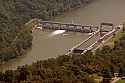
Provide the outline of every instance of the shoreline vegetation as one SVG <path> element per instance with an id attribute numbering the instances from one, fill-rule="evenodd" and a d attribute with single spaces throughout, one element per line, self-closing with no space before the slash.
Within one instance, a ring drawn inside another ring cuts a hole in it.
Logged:
<path id="1" fill-rule="evenodd" d="M 50 58 L 47 60 L 41 60 L 34 63 L 31 64 L 33 65 L 26 65 L 18 67 L 16 70 L 8 70 L 4 72 L 0 72 L 0 82 L 3 83 L 111 83 L 112 78 L 115 78 L 115 73 L 119 74 L 116 76 L 120 77 L 124 77 L 125 75 L 125 60 L 124 62 L 125 56 L 125 32 L 120 32 L 123 33 L 115 42 L 114 40 L 114 47 L 112 48 L 109 46 L 103 46 L 103 47 L 96 50 L 93 54 L 91 50 L 84 54 L 78 54 L 64 55 L 54 58 Z"/>
<path id="2" fill-rule="evenodd" d="M 25 22 L 26 23 L 30 20 L 35 18 L 39 18 L 44 20 L 48 20 L 53 19 L 53 18 L 62 14 L 69 11 L 70 10 L 84 6 L 95 0 L 76 0 L 78 1 L 72 0 L 36 0 L 1 0 L 0 3 L 0 33 L 1 31 L 0 40 L 0 63 L 4 62 L 17 57 L 20 56 L 24 55 L 25 52 L 32 47 L 32 41 L 33 37 L 31 31 L 32 28 L 28 27 L 25 26 Z"/>
<path id="3" fill-rule="evenodd" d="M 111 83 L 111 79 L 116 76 L 113 74 L 117 73 L 119 77 L 124 77 L 125 75 L 125 60 L 124 62 L 125 56 L 125 34 L 121 35 L 116 41 L 113 41 L 114 45 L 111 49 L 111 47 L 107 45 L 100 48 L 95 51 L 95 53 L 92 53 L 92 50 L 88 51 L 84 54 L 78 54 L 64 55 L 54 58 L 50 58 L 46 60 L 41 60 L 36 62 L 29 65 L 20 66 L 15 70 L 7 70 L 4 72 L 0 72 L 0 83 Z M 1 33 L 0 38 L 0 59 L 5 60 L 3 59 L 7 60 L 11 59 L 7 57 L 20 56 L 21 56 L 24 50 L 26 50 L 32 46 L 32 39 L 33 37 L 31 31 L 32 25 L 27 26 L 23 25 L 29 20 L 33 18 L 40 18 L 45 20 L 49 19 L 46 17 L 52 17 L 58 11 L 53 8 L 62 8 L 57 10 L 63 10 L 64 7 L 68 8 L 72 8 L 77 5 L 84 2 L 88 1 L 90 0 L 36 0 L 7 0 L 1 0 L 0 3 L 0 20 L 0 24 L 1 28 L 0 29 Z M 61 11 L 60 13 L 64 12 L 65 11 Z M 43 4 L 44 5 L 39 5 L 39 4 Z"/>

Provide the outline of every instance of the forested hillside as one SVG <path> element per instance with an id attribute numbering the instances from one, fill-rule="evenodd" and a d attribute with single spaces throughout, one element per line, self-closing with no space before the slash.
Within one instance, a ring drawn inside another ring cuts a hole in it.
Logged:
<path id="1" fill-rule="evenodd" d="M 114 42 L 115 44 L 116 45 L 112 48 L 108 47 L 110 46 L 105 46 L 102 48 L 97 50 L 94 54 L 90 51 L 82 55 L 75 55 L 77 54 L 69 55 L 63 55 L 56 58 L 51 58 L 47 60 L 42 60 L 32 64 L 33 65 L 27 65 L 20 67 L 19 66 L 17 70 L 9 70 L 5 71 L 5 73 L 0 72 L 0 81 L 3 83 L 96 83 L 94 77 L 93 79 L 92 75 L 95 74 L 104 78 L 103 79 L 102 83 L 110 83 L 110 79 L 114 76 L 114 73 L 118 73 L 119 76 L 125 76 L 125 60 L 124 62 L 125 56 L 125 35 L 123 35 L 119 40 Z"/>
<path id="2" fill-rule="evenodd" d="M 83 6 L 92 1 L 94 0 L 0 0 L 0 61 L 10 60 L 8 59 L 13 58 L 21 55 L 29 48 L 31 48 L 32 44 L 32 38 L 33 38 L 31 34 L 31 30 L 29 29 L 25 29 L 28 27 L 24 26 L 25 23 L 34 18 L 39 18 L 44 20 L 48 20 L 57 15 L 59 15 L 69 10 Z"/>
<path id="3" fill-rule="evenodd" d="M 92 75 L 95 74 L 98 76 L 103 77 L 103 79 L 102 83 L 109 83 L 110 79 L 114 76 L 114 73 L 118 73 L 119 76 L 125 76 L 125 35 L 123 35 L 120 39 L 114 42 L 114 47 L 112 48 L 108 46 L 104 46 L 103 48 L 99 49 L 94 53 L 93 53 L 89 50 L 86 54 L 82 54 L 76 55 L 77 54 L 67 55 L 63 55 L 56 58 L 51 58 L 47 60 L 42 60 L 32 64 L 33 65 L 27 65 L 19 67 L 15 70 L 8 70 L 4 72 L 0 72 L 0 83 L 96 83 L 94 77 L 93 79 Z M 25 25 L 28 21 L 34 18 L 39 18 L 44 20 L 48 20 L 57 15 L 59 15 L 65 12 L 78 7 L 83 6 L 94 0 L 0 0 L 0 60 L 3 61 L 8 60 L 11 58 L 22 55 L 29 48 L 31 48 L 32 44 L 32 40 L 33 36 L 32 35 L 31 28 Z"/>

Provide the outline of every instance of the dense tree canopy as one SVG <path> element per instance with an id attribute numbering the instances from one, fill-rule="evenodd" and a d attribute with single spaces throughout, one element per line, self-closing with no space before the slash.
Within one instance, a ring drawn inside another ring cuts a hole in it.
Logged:
<path id="1" fill-rule="evenodd" d="M 56 58 L 51 58 L 47 60 L 42 60 L 32 64 L 33 65 L 27 65 L 20 67 L 19 67 L 15 70 L 8 70 L 4 72 L 0 72 L 0 83 L 95 83 L 95 80 L 90 76 L 92 75 L 96 73 L 96 74 L 105 78 L 109 78 L 109 79 L 113 77 L 115 72 L 119 73 L 119 76 L 125 76 L 125 60 L 124 62 L 125 56 L 125 35 L 123 35 L 119 40 L 114 42 L 114 47 L 112 48 L 108 46 L 104 46 L 103 48 L 96 50 L 96 53 L 94 54 L 90 51 L 84 54 L 80 54 L 76 55 L 77 54 L 67 55 L 63 55 Z M 57 15 L 59 15 L 66 11 L 83 6 L 93 0 L 1 0 L 0 3 L 0 59 L 1 61 L 8 60 L 11 58 L 22 55 L 24 52 L 26 50 L 32 46 L 32 39 L 31 30 L 30 26 L 25 25 L 28 21 L 34 18 L 40 18 L 44 20 L 48 20 Z M 110 81 L 104 79 L 103 81 L 104 83 Z"/>
<path id="2" fill-rule="evenodd" d="M 23 25 L 28 22 L 28 21 L 34 18 L 40 18 L 38 19 L 48 20 L 54 17 L 54 16 L 62 14 L 62 13 L 72 9 L 77 8 L 81 6 L 83 6 L 93 0 L 0 0 L 0 61 L 3 61 L 8 60 L 17 56 L 19 56 L 23 54 L 28 48 L 31 48 L 32 44 L 32 38 L 33 38 L 31 34 L 31 30 L 25 29 L 28 27 Z"/>
<path id="3" fill-rule="evenodd" d="M 27 65 L 20 67 L 19 67 L 15 70 L 8 70 L 4 72 L 5 73 L 0 72 L 0 82 L 5 83 L 45 83 L 96 83 L 94 79 L 94 78 L 91 77 L 91 75 L 96 74 L 103 77 L 103 83 L 110 83 L 110 79 L 114 76 L 114 73 L 119 73 L 119 76 L 125 76 L 125 60 L 124 62 L 125 56 L 125 49 L 124 45 L 121 45 L 125 39 L 125 35 L 123 35 L 117 42 L 117 44 L 115 41 L 115 45 L 113 49 L 108 46 L 104 46 L 103 48 L 97 50 L 94 54 L 90 51 L 88 51 L 84 54 L 79 54 L 63 55 L 56 58 L 50 58 L 47 60 L 41 60 L 36 62 L 31 65 Z M 115 48 L 116 47 L 117 45 L 117 48 Z"/>

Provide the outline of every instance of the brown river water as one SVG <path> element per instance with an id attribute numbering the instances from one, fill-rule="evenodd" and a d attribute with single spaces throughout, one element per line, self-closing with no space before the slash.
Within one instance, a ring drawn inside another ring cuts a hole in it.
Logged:
<path id="1" fill-rule="evenodd" d="M 67 51 L 75 45 L 79 43 L 85 39 L 88 38 L 89 35 L 84 33 L 69 32 L 57 31 L 52 31 L 46 30 L 48 31 L 34 32 L 33 34 L 34 38 L 33 41 L 33 45 L 32 50 L 28 52 L 25 56 L 20 57 L 16 59 L 11 60 L 6 63 L 5 64 L 0 66 L 0 71 L 4 71 L 10 69 L 14 69 L 18 66 L 24 65 L 27 64 L 32 64 L 30 63 L 35 62 L 38 60 L 42 60 L 53 57 L 56 57 L 66 53 Z M 117 24 L 121 23 L 125 21 L 125 9 L 124 11 L 125 5 L 125 0 L 96 0 L 96 1 L 83 8 L 79 8 L 79 9 L 68 12 L 63 15 L 56 18 L 55 17 L 55 21 L 67 23 L 72 23 L 70 22 L 86 25 L 94 24 L 92 25 L 98 25 L 102 22 L 110 22 L 116 24 Z"/>

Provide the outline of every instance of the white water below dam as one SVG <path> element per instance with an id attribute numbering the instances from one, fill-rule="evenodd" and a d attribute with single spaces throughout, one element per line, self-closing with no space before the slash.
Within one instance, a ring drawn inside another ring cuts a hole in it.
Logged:
<path id="1" fill-rule="evenodd" d="M 6 63 L 5 64 L 0 66 L 0 70 L 3 71 L 10 69 L 14 69 L 18 66 L 21 66 L 25 64 L 32 64 L 30 63 L 35 62 L 38 60 L 44 60 L 50 58 L 59 56 L 66 53 L 68 50 L 77 44 L 81 42 L 87 38 L 88 38 L 90 34 L 86 34 L 73 32 L 68 32 L 61 30 L 51 31 L 53 30 L 45 30 L 47 31 L 34 32 L 33 35 L 34 36 L 32 50 L 28 52 L 25 56 L 20 57 L 16 59 L 11 60 Z M 94 0 L 96 1 L 92 3 L 83 8 L 80 8 L 76 10 L 68 12 L 61 16 L 58 17 L 53 21 L 67 23 L 72 23 L 72 21 L 77 24 L 90 25 L 98 25 L 102 22 L 109 22 L 115 24 L 119 24 L 125 21 L 125 10 L 124 12 L 125 4 L 125 0 Z"/>

